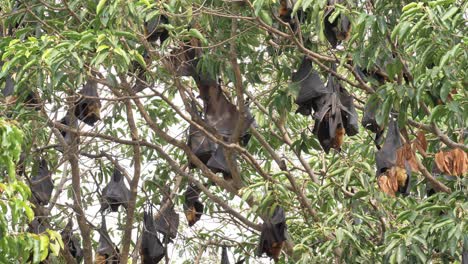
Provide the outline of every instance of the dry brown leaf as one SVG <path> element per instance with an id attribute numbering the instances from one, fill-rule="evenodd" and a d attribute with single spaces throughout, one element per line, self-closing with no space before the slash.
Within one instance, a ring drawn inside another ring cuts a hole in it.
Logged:
<path id="1" fill-rule="evenodd" d="M 416 138 L 413 142 L 414 147 L 424 156 L 426 156 L 427 146 L 428 146 L 427 141 L 425 135 L 423 131 L 418 131 L 416 137 Z"/>
<path id="2" fill-rule="evenodd" d="M 402 147 L 397 150 L 397 159 L 396 164 L 398 167 L 405 168 L 405 161 L 407 161 L 410 166 L 412 171 L 419 172 L 419 171 L 416 160 L 415 153 L 411 147 L 411 145 L 407 143 L 405 143 Z"/>
<path id="3" fill-rule="evenodd" d="M 443 173 L 453 176 L 461 176 L 465 175 L 468 171 L 468 158 L 466 152 L 458 148 L 447 151 L 439 151 L 435 156 L 435 162 L 438 169 Z"/>

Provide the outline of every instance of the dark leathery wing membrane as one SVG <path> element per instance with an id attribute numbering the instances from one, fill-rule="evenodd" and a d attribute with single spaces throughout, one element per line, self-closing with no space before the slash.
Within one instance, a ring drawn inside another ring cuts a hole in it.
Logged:
<path id="1" fill-rule="evenodd" d="M 76 118 L 74 118 L 74 123 L 71 122 L 71 118 L 72 119 L 69 115 L 71 114 L 69 113 L 67 113 L 60 121 L 60 123 L 73 129 L 77 128 L 78 124 L 78 122 Z M 59 129 L 59 132 L 60 130 L 62 136 L 67 144 L 71 144 L 71 134 L 68 132 L 64 130 Z"/>
<path id="2" fill-rule="evenodd" d="M 79 239 L 74 235 L 72 230 L 73 228 L 73 222 L 71 218 L 70 217 L 69 221 L 63 231 L 61 232 L 61 236 L 65 246 L 67 246 L 70 253 L 77 261 L 77 263 L 81 263 L 81 262 L 83 258 L 83 253 Z"/>
<path id="3" fill-rule="evenodd" d="M 222 264 L 230 264 L 229 260 L 228 258 L 227 249 L 224 245 L 222 248 L 221 263 Z"/>
<path id="4" fill-rule="evenodd" d="M 359 133 L 358 117 L 354 104 L 354 99 L 344 87 L 340 86 L 340 99 L 342 107 L 342 110 L 343 114 L 342 114 L 344 125 L 345 130 L 347 135 L 349 136 L 353 136 Z"/>
<path id="5" fill-rule="evenodd" d="M 165 255 L 165 249 L 161 242 L 157 236 L 156 232 L 155 223 L 153 218 L 152 209 L 148 212 L 144 211 L 144 219 L 143 230 L 142 241 L 140 249 L 140 253 L 142 258 L 142 264 L 155 264 L 159 263 L 159 261 L 163 259 Z"/>
<path id="6" fill-rule="evenodd" d="M 299 105 L 297 112 L 303 115 L 310 115 L 312 110 L 311 110 L 315 100 L 320 97 L 329 92 L 326 88 L 323 82 L 318 74 L 312 67 L 312 61 L 304 56 L 300 66 L 297 72 L 292 75 L 292 81 L 299 84 L 300 87 L 298 95 L 295 101 L 295 103 Z"/>
<path id="7" fill-rule="evenodd" d="M 120 205 L 127 209 L 127 207 L 130 195 L 130 190 L 126 186 L 124 182 L 124 178 L 120 170 L 114 167 L 114 170 L 111 181 L 108 184 L 103 190 L 102 196 L 101 209 L 102 212 L 110 207 L 112 212 L 117 212 Z"/>
<path id="8" fill-rule="evenodd" d="M 175 239 L 177 235 L 177 232 L 179 224 L 179 215 L 175 212 L 173 203 L 171 202 L 170 201 L 170 205 L 161 211 L 160 211 L 158 215 L 160 216 L 155 219 L 155 228 L 158 232 L 171 239 Z M 167 199 L 163 199 L 162 206 L 166 203 Z"/>
<path id="9" fill-rule="evenodd" d="M 169 37 L 169 33 L 168 32 L 165 28 L 161 27 L 161 25 L 170 23 L 167 17 L 163 15 L 159 14 L 153 17 L 148 21 L 145 23 L 145 27 L 147 38 L 147 40 L 151 42 L 155 42 L 159 39 L 161 44 L 162 43 Z"/>
<path id="10" fill-rule="evenodd" d="M 54 186 L 48 166 L 46 160 L 42 159 L 39 161 L 38 174 L 32 177 L 31 182 L 31 191 L 37 203 L 41 205 L 46 205 L 49 203 Z"/>
<path id="11" fill-rule="evenodd" d="M 96 121 L 100 120 L 100 112 L 101 104 L 99 97 L 97 89 L 97 82 L 89 78 L 83 87 L 83 88 L 79 93 L 82 95 L 75 105 L 74 113 L 77 118 L 82 121 L 88 125 L 93 126 Z M 88 98 L 92 96 L 94 98 Z"/>
<path id="12" fill-rule="evenodd" d="M 119 251 L 118 249 L 112 241 L 108 233 L 106 223 L 105 217 L 106 216 L 102 215 L 102 221 L 101 226 L 99 230 L 100 236 L 98 247 L 96 251 L 97 257 L 95 258 L 107 261 L 104 263 L 115 263 L 115 264 L 120 262 L 119 255 Z"/>
<path id="13" fill-rule="evenodd" d="M 200 218 L 203 213 L 204 206 L 203 204 L 199 199 L 200 189 L 195 185 L 188 185 L 184 195 L 185 201 L 183 206 L 184 208 L 184 212 L 186 216 L 189 226 L 193 226 Z"/>
<path id="14" fill-rule="evenodd" d="M 285 214 L 283 208 L 277 206 L 274 211 L 273 215 L 269 218 L 266 219 L 262 226 L 262 228 L 259 243 L 257 250 L 257 255 L 262 256 L 264 252 L 268 256 L 276 261 L 278 261 L 284 241 L 286 241 L 287 229 Z"/>
<path id="15" fill-rule="evenodd" d="M 187 144 L 197 157 L 199 159 L 206 165 L 213 154 L 217 148 L 217 144 L 211 140 L 202 132 L 193 125 L 190 125 L 188 139 Z M 197 167 L 194 164 L 190 163 L 189 166 L 191 168 Z"/>
<path id="16" fill-rule="evenodd" d="M 335 3 L 342 3 L 342 0 L 327 0 L 327 7 L 325 11 L 324 18 L 324 34 L 327 39 L 333 48 L 334 48 L 343 40 L 347 39 L 351 28 L 351 24 L 348 17 L 343 14 L 341 14 L 332 22 L 329 20 L 334 12 L 336 7 L 334 7 Z"/>

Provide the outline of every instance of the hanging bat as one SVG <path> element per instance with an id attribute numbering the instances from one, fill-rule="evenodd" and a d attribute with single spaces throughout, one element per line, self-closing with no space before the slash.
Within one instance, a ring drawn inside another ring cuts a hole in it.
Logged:
<path id="1" fill-rule="evenodd" d="M 329 20 L 334 12 L 335 8 L 334 6 L 336 2 L 340 4 L 344 1 L 342 0 L 327 0 L 327 7 L 324 14 L 324 34 L 327 39 L 333 48 L 335 48 L 342 41 L 348 38 L 351 28 L 351 24 L 348 17 L 342 14 L 341 14 L 332 22 Z"/>
<path id="2" fill-rule="evenodd" d="M 161 45 L 169 36 L 169 32 L 164 28 L 160 26 L 163 24 L 169 24 L 169 21 L 167 17 L 163 15 L 156 15 L 156 16 L 150 19 L 149 21 L 145 22 L 145 29 L 146 39 L 151 42 L 156 42 L 159 38 Z"/>
<path id="3" fill-rule="evenodd" d="M 296 112 L 305 115 L 310 115 L 312 112 L 313 105 L 316 109 L 316 104 L 317 98 L 321 97 L 330 92 L 326 88 L 320 77 L 317 73 L 312 67 L 312 61 L 305 56 L 304 57 L 297 72 L 292 75 L 292 81 L 299 84 L 300 88 L 298 95 L 295 101 L 299 106 Z"/>
<path id="4" fill-rule="evenodd" d="M 29 228 L 28 232 L 31 232 L 36 234 L 40 234 L 45 232 L 47 228 L 45 226 L 40 219 L 40 218 L 35 217 L 31 223 L 29 224 Z"/>
<path id="5" fill-rule="evenodd" d="M 47 205 L 51 198 L 52 191 L 54 187 L 53 182 L 51 178 L 51 174 L 48 167 L 46 160 L 42 159 L 39 162 L 38 174 L 32 177 L 31 182 L 31 190 L 32 194 L 35 199 L 37 204 L 42 205 Z"/>
<path id="6" fill-rule="evenodd" d="M 331 74 L 330 74 L 327 85 L 327 90 L 332 93 L 328 93 L 316 100 L 315 105 L 317 109 L 315 115 L 314 113 L 315 124 L 313 132 L 318 138 L 321 145 L 325 152 L 328 153 L 331 148 L 335 149 L 339 151 L 344 140 L 345 133 L 350 136 L 354 135 L 358 133 L 357 114 L 353 104 L 353 99 L 349 94 L 338 82 Z"/>
<path id="7" fill-rule="evenodd" d="M 381 142 L 384 129 L 382 126 L 378 125 L 375 116 L 377 110 L 378 104 L 378 102 L 374 104 L 368 102 L 365 106 L 361 123 L 362 126 L 367 129 L 376 134 L 375 137 L 374 141 L 377 146 L 379 146 Z"/>
<path id="8" fill-rule="evenodd" d="M 2 89 L 2 93 L 5 98 L 7 104 L 11 104 L 16 103 L 19 97 L 21 102 L 24 102 L 25 107 L 33 108 L 34 110 L 39 111 L 41 108 L 41 106 L 38 99 L 38 95 L 34 92 L 30 90 L 27 91 L 19 96 L 15 95 L 15 84 L 13 78 L 9 75 L 8 74 L 5 78 L 5 86 L 3 90 Z M 0 63 L 0 68 L 2 64 L 3 63 Z"/>
<path id="9" fill-rule="evenodd" d="M 189 129 L 189 133 L 188 137 L 187 144 L 197 157 L 206 165 L 211 157 L 214 153 L 216 151 L 217 145 L 198 129 L 194 125 L 190 125 Z M 193 163 L 189 163 L 189 168 L 194 168 L 196 167 Z"/>
<path id="10" fill-rule="evenodd" d="M 204 206 L 203 204 L 199 199 L 200 189 L 195 185 L 188 185 L 184 195 L 185 200 L 184 203 L 183 208 L 184 206 L 184 212 L 186 216 L 189 226 L 193 226 L 200 218 L 203 213 Z"/>
<path id="11" fill-rule="evenodd" d="M 88 79 L 88 80 L 79 93 L 82 95 L 79 100 L 75 103 L 74 112 L 75 116 L 86 124 L 92 126 L 100 119 L 100 112 L 101 104 L 98 93 L 97 88 L 97 84 L 94 80 Z M 94 98 L 88 98 L 92 96 Z"/>
<path id="12" fill-rule="evenodd" d="M 144 212 L 144 220 L 142 240 L 140 250 L 142 261 L 143 264 L 156 264 L 165 257 L 165 249 L 158 237 L 157 237 L 155 225 L 152 212 L 150 209 L 150 212 Z"/>
<path id="13" fill-rule="evenodd" d="M 272 258 L 277 262 L 282 249 L 283 245 L 286 240 L 287 228 L 284 210 L 281 207 L 277 206 L 274 211 L 272 217 L 265 220 L 262 227 L 259 244 L 257 250 L 257 256 L 262 256 L 264 252 L 268 257 Z"/>
<path id="14" fill-rule="evenodd" d="M 281 0 L 280 2 L 280 6 L 278 14 L 281 20 L 289 24 L 294 32 L 297 30 L 298 26 L 297 26 L 295 21 L 292 16 L 292 14 L 293 8 L 297 1 L 298 0 Z M 301 10 L 296 11 L 296 15 L 298 19 L 298 21 L 302 21 L 304 19 L 305 15 L 303 11 Z"/>
<path id="15" fill-rule="evenodd" d="M 102 212 L 110 207 L 111 212 L 117 212 L 120 205 L 127 209 L 127 207 L 130 195 L 130 190 L 126 186 L 124 182 L 122 173 L 115 167 L 114 170 L 111 181 L 108 184 L 103 190 L 102 195 L 101 209 L 99 210 Z"/>
<path id="16" fill-rule="evenodd" d="M 155 221 L 155 227 L 156 231 L 157 231 L 164 235 L 165 239 L 164 240 L 166 241 L 170 241 L 170 239 L 174 239 L 176 238 L 179 224 L 179 215 L 175 212 L 174 207 L 174 206 L 171 201 L 170 204 L 165 210 L 161 211 L 160 212 L 159 216 Z M 163 199 L 161 206 L 165 204 L 167 200 L 168 199 Z"/>
<path id="17" fill-rule="evenodd" d="M 383 146 L 376 154 L 375 158 L 376 160 L 377 170 L 376 174 L 378 179 L 378 183 L 381 190 L 391 196 L 394 197 L 397 191 L 403 194 L 408 194 L 410 187 L 410 178 L 411 172 L 410 167 L 406 159 L 398 157 L 402 154 L 397 152 L 403 149 L 403 145 L 400 138 L 400 134 L 398 124 L 394 118 L 391 118 L 389 123 L 386 137 Z"/>
<path id="18" fill-rule="evenodd" d="M 228 257 L 227 250 L 225 246 L 223 246 L 222 249 L 221 260 L 221 264 L 230 264 Z"/>
<path id="19" fill-rule="evenodd" d="M 73 227 L 73 222 L 71 218 L 70 218 L 68 223 L 65 228 L 61 233 L 61 236 L 64 244 L 68 249 L 72 257 L 76 259 L 77 263 L 81 263 L 83 259 L 83 253 L 79 239 L 75 236 L 74 236 L 72 231 Z"/>
<path id="20" fill-rule="evenodd" d="M 69 115 L 71 113 L 67 113 L 60 121 L 60 123 L 71 128 L 77 128 L 78 124 L 78 123 L 77 119 L 74 119 L 74 123 L 72 125 L 71 118 Z M 66 144 L 70 144 L 72 143 L 71 134 L 68 132 L 64 130 L 59 129 L 60 132 L 66 143 Z"/>
<path id="21" fill-rule="evenodd" d="M 100 236 L 98 247 L 96 251 L 95 264 L 103 264 L 120 263 L 120 257 L 118 248 L 114 244 L 111 240 L 107 230 L 105 217 L 106 216 L 102 215 L 102 222 L 101 226 L 99 230 Z"/>

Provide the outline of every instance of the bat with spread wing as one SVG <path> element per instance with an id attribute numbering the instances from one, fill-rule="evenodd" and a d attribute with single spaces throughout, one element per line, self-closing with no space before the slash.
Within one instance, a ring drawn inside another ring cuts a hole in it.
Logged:
<path id="1" fill-rule="evenodd" d="M 46 160 L 42 159 L 39 162 L 38 172 L 37 175 L 33 176 L 31 180 L 31 191 L 35 200 L 36 200 L 37 204 L 42 205 L 46 205 L 49 203 L 54 186 L 48 166 Z"/>
<path id="2" fill-rule="evenodd" d="M 104 214 L 102 217 L 102 221 L 101 226 L 99 230 L 100 236 L 98 247 L 96 251 L 95 264 L 115 264 L 120 263 L 120 259 L 119 250 L 114 244 L 111 240 L 107 230 L 106 222 Z"/>
<path id="3" fill-rule="evenodd" d="M 396 192 L 403 194 L 409 194 L 410 184 L 411 169 L 405 158 L 400 157 L 405 155 L 403 153 L 402 155 L 403 145 L 400 138 L 400 133 L 397 121 L 392 118 L 389 121 L 387 134 L 383 146 L 376 154 L 375 159 L 376 159 L 378 184 L 380 189 L 387 194 L 394 197 Z"/>
<path id="4" fill-rule="evenodd" d="M 281 207 L 277 206 L 274 211 L 273 215 L 269 218 L 266 219 L 262 226 L 262 228 L 259 243 L 257 250 L 257 255 L 261 257 L 264 253 L 271 258 L 272 258 L 277 262 L 287 235 L 287 228 L 285 214 L 284 210 Z"/>
<path id="5" fill-rule="evenodd" d="M 70 217 L 69 221 L 64 229 L 61 233 L 61 236 L 65 246 L 67 246 L 68 249 L 72 257 L 76 259 L 77 263 L 81 263 L 83 259 L 83 252 L 81 246 L 80 240 L 73 234 L 73 222 L 71 218 Z"/>
<path id="6" fill-rule="evenodd" d="M 142 240 L 140 250 L 142 261 L 143 264 L 155 264 L 159 263 L 159 261 L 163 259 L 165 255 L 165 249 L 163 245 L 157 236 L 156 232 L 155 223 L 153 217 L 152 211 L 150 208 L 149 212 L 144 211 L 144 219 Z"/>
<path id="7" fill-rule="evenodd" d="M 332 147 L 333 149 L 340 150 L 343 142 L 345 133 L 349 136 L 357 134 L 359 130 L 358 125 L 358 116 L 353 104 L 353 98 L 339 83 L 331 74 L 330 74 L 327 85 L 327 90 L 331 93 L 327 93 L 314 102 L 317 109 L 314 115 L 315 123 L 313 133 L 317 136 L 322 147 L 327 154 Z"/>
<path id="8" fill-rule="evenodd" d="M 324 34 L 327 39 L 333 48 L 335 48 L 342 41 L 348 38 L 351 28 L 351 24 L 349 19 L 345 14 L 341 14 L 337 17 L 335 17 L 333 22 L 330 21 L 335 10 L 335 3 L 341 4 L 344 0 L 327 0 L 327 7 L 324 14 Z"/>
<path id="9" fill-rule="evenodd" d="M 97 83 L 93 80 L 89 79 L 83 87 L 79 93 L 82 95 L 79 99 L 75 104 L 74 113 L 77 118 L 82 121 L 86 124 L 92 126 L 100 119 L 100 112 L 101 104 L 98 93 L 97 88 Z"/>
<path id="10" fill-rule="evenodd" d="M 173 202 L 169 201 L 170 205 L 161 211 L 159 215 L 155 220 L 155 230 L 164 235 L 164 241 L 170 242 L 170 239 L 175 239 L 177 235 L 177 232 L 179 224 L 179 215 L 175 212 Z M 162 205 L 166 204 L 168 198 L 162 200 Z"/>
<path id="11" fill-rule="evenodd" d="M 101 208 L 100 210 L 101 212 L 109 208 L 113 212 L 117 212 L 120 205 L 127 209 L 127 207 L 130 195 L 130 191 L 125 185 L 122 173 L 119 169 L 115 168 L 111 180 L 108 184 L 103 190 L 102 197 Z"/>
<path id="12" fill-rule="evenodd" d="M 199 219 L 200 221 L 201 216 L 203 213 L 204 207 L 203 203 L 199 200 L 200 189 L 195 185 L 188 185 L 184 195 L 185 200 L 184 203 L 183 208 L 184 206 L 184 212 L 186 216 L 189 226 L 193 226 Z"/>
<path id="13" fill-rule="evenodd" d="M 317 72 L 312 68 L 312 61 L 304 56 L 302 61 L 297 72 L 292 75 L 292 81 L 299 84 L 300 89 L 297 97 L 295 103 L 299 106 L 296 112 L 305 115 L 311 115 L 313 109 L 317 109 L 317 102 L 320 97 L 324 96 L 330 92 L 325 86 Z"/>

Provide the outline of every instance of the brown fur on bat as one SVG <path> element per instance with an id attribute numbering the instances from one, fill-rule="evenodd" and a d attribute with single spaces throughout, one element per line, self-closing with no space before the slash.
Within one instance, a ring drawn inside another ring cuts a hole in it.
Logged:
<path id="1" fill-rule="evenodd" d="M 265 253 L 272 258 L 277 262 L 281 253 L 282 248 L 286 239 L 287 229 L 285 215 L 284 211 L 281 207 L 277 206 L 274 211 L 273 215 L 265 220 L 262 227 L 259 243 L 257 250 L 257 255 L 261 256 Z"/>
<path id="2" fill-rule="evenodd" d="M 183 206 L 184 208 L 184 213 L 187 219 L 189 226 L 193 226 L 196 222 L 200 220 L 201 216 L 203 213 L 204 206 L 203 204 L 199 199 L 200 189 L 195 185 L 188 185 L 184 195 L 185 201 Z"/>
<path id="3" fill-rule="evenodd" d="M 351 24 L 348 17 L 342 14 L 335 18 L 334 22 L 330 22 L 329 20 L 333 13 L 335 9 L 335 3 L 340 3 L 344 2 L 341 0 L 327 0 L 327 7 L 325 11 L 324 22 L 324 32 L 325 36 L 334 49 L 341 41 L 348 39 L 350 34 L 351 28 Z"/>
<path id="4" fill-rule="evenodd" d="M 82 121 L 88 125 L 93 126 L 96 121 L 100 120 L 100 112 L 101 104 L 98 93 L 97 88 L 97 83 L 93 80 L 89 79 L 82 89 L 79 93 L 82 95 L 79 100 L 75 104 L 74 113 L 77 118 Z M 95 98 L 88 98 L 93 97 Z"/>

